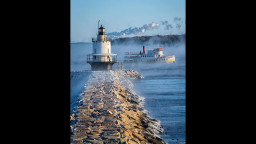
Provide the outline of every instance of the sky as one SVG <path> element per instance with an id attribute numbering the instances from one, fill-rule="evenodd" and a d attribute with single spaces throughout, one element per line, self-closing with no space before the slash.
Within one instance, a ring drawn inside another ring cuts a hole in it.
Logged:
<path id="1" fill-rule="evenodd" d="M 123 33 L 123 31 L 128 29 L 133 30 L 138 27 L 139 33 L 136 29 L 136 33 L 132 31 L 121 36 L 131 36 L 154 35 L 179 34 L 185 34 L 185 0 L 71 0 L 71 42 L 91 42 L 91 39 L 96 36 L 98 29 L 98 20 L 100 20 L 100 24 L 105 28 L 106 33 L 110 33 L 119 32 Z M 172 27 L 167 28 L 167 24 Z M 182 25 L 179 28 L 178 25 Z M 150 26 L 157 26 L 153 27 Z"/>

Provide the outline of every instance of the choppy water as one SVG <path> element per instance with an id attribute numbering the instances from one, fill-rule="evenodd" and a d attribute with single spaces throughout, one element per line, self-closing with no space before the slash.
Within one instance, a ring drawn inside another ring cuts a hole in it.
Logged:
<path id="1" fill-rule="evenodd" d="M 183 44 L 170 47 L 164 47 L 164 54 L 175 54 L 177 63 L 173 64 L 164 64 L 154 65 L 150 64 L 136 65 L 138 64 L 130 65 L 123 65 L 127 68 L 136 70 L 146 78 L 134 81 L 134 89 L 138 95 L 145 97 L 145 108 L 149 113 L 150 116 L 158 120 L 160 120 L 165 130 L 166 134 L 167 135 L 163 136 L 164 140 L 170 144 L 186 141 L 185 134 L 186 131 L 185 126 L 185 98 L 186 94 L 185 87 L 185 63 L 184 65 L 185 57 L 185 45 Z M 91 53 L 92 49 L 92 44 L 71 44 L 71 71 L 76 70 L 90 70 L 90 65 L 86 63 L 86 54 Z M 88 79 L 88 77 L 92 72 L 85 72 L 83 73 L 77 74 L 71 78 L 71 109 L 75 104 L 76 98 L 83 89 L 84 85 Z M 125 51 L 140 51 L 141 46 L 112 46 L 112 53 L 118 54 L 118 61 L 122 61 L 123 55 Z M 151 49 L 158 46 L 145 46 Z"/>

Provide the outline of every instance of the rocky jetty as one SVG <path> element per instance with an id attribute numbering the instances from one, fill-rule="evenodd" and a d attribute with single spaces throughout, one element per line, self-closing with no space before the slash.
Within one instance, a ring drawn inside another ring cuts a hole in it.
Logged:
<path id="1" fill-rule="evenodd" d="M 103 144 L 109 143 L 118 144 L 145 144 L 149 143 L 160 144 L 165 144 L 165 141 L 159 136 L 163 131 L 159 121 L 149 117 L 146 111 L 144 110 L 142 105 L 143 99 L 137 95 L 132 89 L 133 85 L 129 79 L 137 79 L 144 78 L 135 71 L 129 70 L 114 70 L 109 71 L 93 71 L 85 87 L 85 91 L 79 95 L 83 104 L 78 107 L 76 112 L 72 114 L 71 119 L 73 125 L 71 125 L 71 143 L 74 144 L 80 143 Z"/>
<path id="2" fill-rule="evenodd" d="M 118 73 L 129 79 L 143 79 L 144 77 L 137 72 L 138 71 L 132 70 L 117 70 Z"/>

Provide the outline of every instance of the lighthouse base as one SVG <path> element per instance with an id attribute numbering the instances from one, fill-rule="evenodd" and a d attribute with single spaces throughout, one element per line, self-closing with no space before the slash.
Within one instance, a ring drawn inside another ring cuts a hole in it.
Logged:
<path id="1" fill-rule="evenodd" d="M 114 62 L 106 62 L 108 63 L 104 62 L 92 62 L 88 63 L 91 65 L 91 70 L 94 71 L 110 70 L 112 70 L 112 64 L 113 66 Z"/>

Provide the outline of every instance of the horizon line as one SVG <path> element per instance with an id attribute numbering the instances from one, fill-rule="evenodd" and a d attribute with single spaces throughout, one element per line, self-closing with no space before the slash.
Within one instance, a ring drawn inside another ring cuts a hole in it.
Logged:
<path id="1" fill-rule="evenodd" d="M 84 43 L 93 43 L 91 42 L 85 42 L 81 41 L 83 42 L 69 42 L 73 44 Z M 166 35 L 162 35 L 159 34 L 155 35 L 150 35 L 153 36 L 168 36 Z M 168 34 L 171 35 L 184 35 L 187 33 L 182 33 L 184 34 Z M 125 38 L 133 38 L 131 37 L 118 37 L 120 38 L 116 38 L 114 39 Z M 132 36 L 135 37 L 146 37 L 147 35 L 143 36 Z"/>

